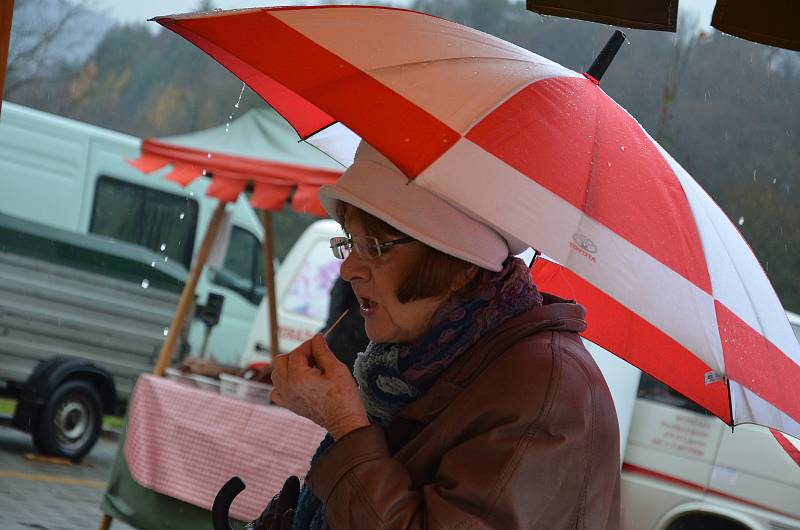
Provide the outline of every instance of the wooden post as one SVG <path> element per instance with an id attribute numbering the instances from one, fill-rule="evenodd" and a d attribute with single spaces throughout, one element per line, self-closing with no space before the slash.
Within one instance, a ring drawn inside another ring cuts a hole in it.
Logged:
<path id="1" fill-rule="evenodd" d="M 0 109 L 2 105 L 2 96 L 4 92 L 4 83 L 6 75 L 7 60 L 9 48 L 13 12 L 14 4 L 14 0 L 0 0 Z"/>
<path id="2" fill-rule="evenodd" d="M 101 520 L 98 530 L 109 530 L 111 526 L 113 520 L 111 516 L 104 514 Z"/>
<path id="3" fill-rule="evenodd" d="M 175 347 L 180 336 L 189 310 L 192 305 L 196 287 L 219 229 L 225 209 L 225 203 L 220 201 L 213 213 L 202 242 L 201 246 L 181 295 L 179 303 L 168 332 L 166 339 L 163 344 L 153 374 L 163 376 L 171 361 Z"/>
<path id="4" fill-rule="evenodd" d="M 268 315 L 268 321 L 270 332 L 270 351 L 273 356 L 280 354 L 278 342 L 278 326 L 276 296 L 274 265 L 274 249 L 271 217 L 271 213 L 267 210 L 260 211 L 264 234 L 263 250 L 264 256 L 264 278 L 266 289 L 266 296 L 269 304 Z"/>

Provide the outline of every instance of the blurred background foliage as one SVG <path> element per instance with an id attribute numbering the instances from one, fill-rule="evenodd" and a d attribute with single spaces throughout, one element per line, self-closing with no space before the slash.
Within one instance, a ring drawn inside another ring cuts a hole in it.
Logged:
<path id="1" fill-rule="evenodd" d="M 800 133 L 800 54 L 743 41 L 702 26 L 689 13 L 679 21 L 680 34 L 627 30 L 628 39 L 604 78 L 602 87 L 627 110 L 691 173 L 741 230 L 761 262 L 787 309 L 800 311 Z M 66 0 L 16 0 L 5 99 L 141 137 L 168 136 L 224 124 L 240 93 L 242 83 L 200 51 L 173 34 L 158 29 L 154 23 L 123 25 Z M 578 71 L 585 71 L 613 30 L 609 26 L 536 15 L 525 10 L 523 2 L 504 0 L 416 0 L 410 7 L 466 24 L 517 44 Z M 281 258 L 312 218 L 287 211 L 276 217 L 277 249 Z M 237 115 L 264 104 L 254 93 L 246 89 Z M 211 1 L 198 3 L 198 9 L 213 9 Z"/>

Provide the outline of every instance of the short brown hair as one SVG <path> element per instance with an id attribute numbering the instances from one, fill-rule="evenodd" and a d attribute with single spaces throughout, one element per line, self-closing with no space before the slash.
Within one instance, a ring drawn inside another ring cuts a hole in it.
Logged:
<path id="1" fill-rule="evenodd" d="M 423 247 L 423 252 L 420 258 L 406 274 L 396 294 L 399 301 L 405 303 L 415 300 L 445 295 L 449 292 L 454 279 L 471 270 L 476 271 L 472 279 L 454 294 L 468 298 L 476 295 L 484 283 L 489 279 L 491 272 L 478 266 L 440 251 L 428 245 L 418 241 Z M 336 214 L 343 226 L 347 213 L 356 216 L 368 234 L 377 237 L 402 237 L 407 235 L 380 219 L 358 208 L 343 202 L 339 202 L 336 209 Z"/>

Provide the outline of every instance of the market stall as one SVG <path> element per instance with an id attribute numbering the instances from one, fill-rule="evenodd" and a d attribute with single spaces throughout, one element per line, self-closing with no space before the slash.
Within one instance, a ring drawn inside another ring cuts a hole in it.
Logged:
<path id="1" fill-rule="evenodd" d="M 114 517 L 142 527 L 157 525 L 160 529 L 194 528 L 210 525 L 209 511 L 215 493 L 228 477 L 237 473 L 255 486 L 232 508 L 231 516 L 243 520 L 257 516 L 257 508 L 278 490 L 286 470 L 273 464 L 275 478 L 266 471 L 259 459 L 282 462 L 296 472 L 303 471 L 322 433 L 311 423 L 280 408 L 224 396 L 159 377 L 143 376 L 134 390 L 111 479 L 101 505 L 104 514 L 99 528 L 109 528 Z M 217 237 L 227 203 L 237 200 L 240 193 L 248 193 L 251 204 L 260 211 L 264 228 L 265 280 L 270 307 L 271 352 L 278 351 L 274 283 L 271 211 L 281 211 L 288 203 L 295 211 L 325 215 L 317 198 L 318 187 L 337 180 L 342 167 L 306 143 L 298 143 L 293 129 L 271 109 L 254 109 L 220 127 L 169 138 L 144 140 L 141 156 L 130 164 L 148 174 L 170 166 L 164 177 L 184 187 L 197 178 L 211 178 L 207 194 L 220 199 L 195 259 L 154 370 L 154 376 L 164 376 L 193 301 L 195 287 Z M 275 449 L 265 453 L 264 446 Z M 210 480 L 209 473 L 220 480 Z"/>

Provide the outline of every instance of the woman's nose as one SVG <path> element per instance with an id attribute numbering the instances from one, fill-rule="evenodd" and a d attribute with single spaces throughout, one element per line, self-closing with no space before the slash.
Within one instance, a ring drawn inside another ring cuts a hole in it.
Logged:
<path id="1" fill-rule="evenodd" d="M 358 253 L 353 250 L 344 261 L 341 267 L 340 274 L 345 281 L 351 282 L 355 280 L 364 280 L 368 278 L 369 274 L 369 268 L 364 259 L 359 256 Z"/>

